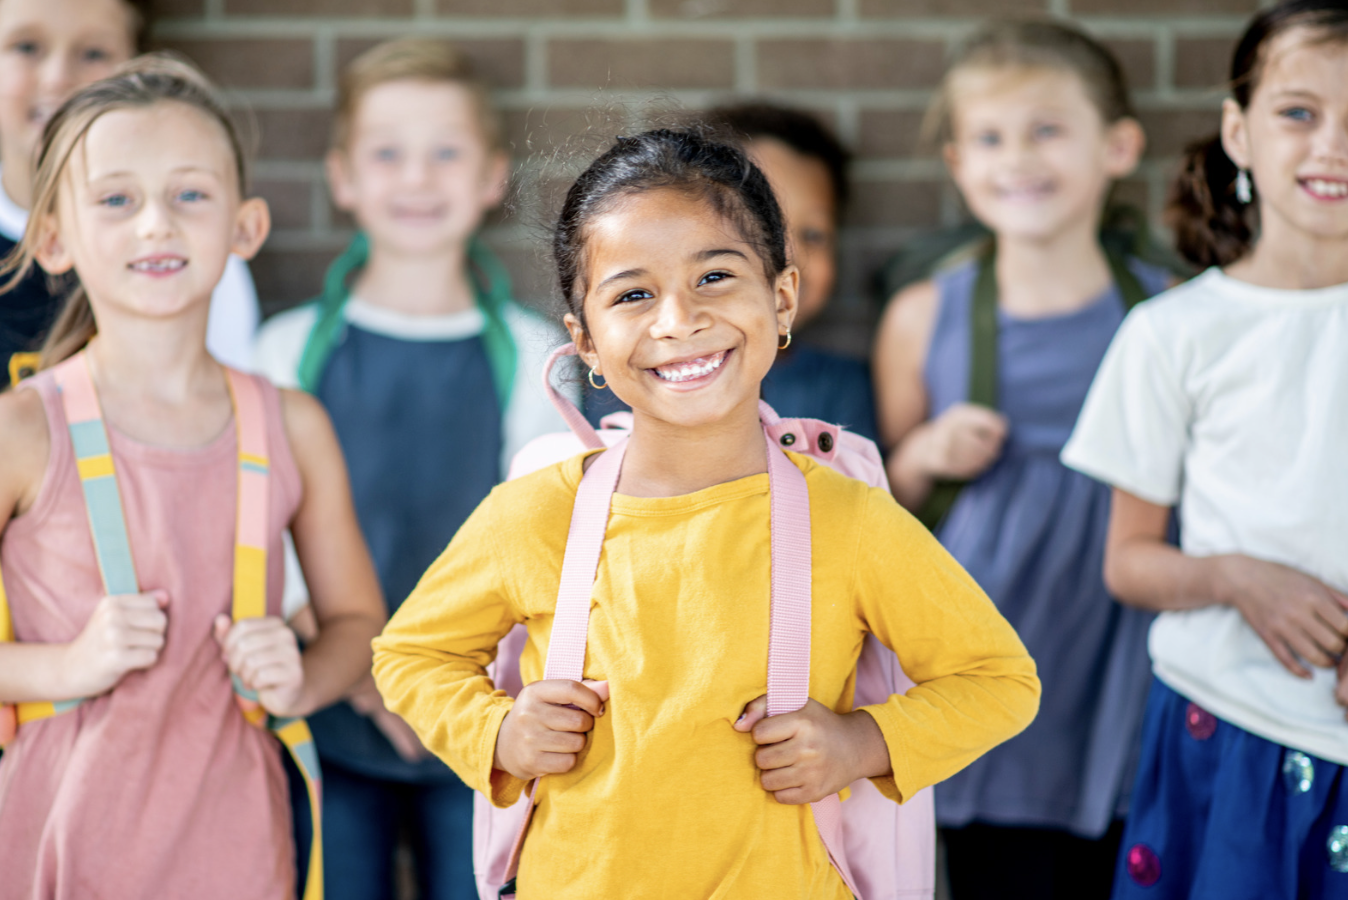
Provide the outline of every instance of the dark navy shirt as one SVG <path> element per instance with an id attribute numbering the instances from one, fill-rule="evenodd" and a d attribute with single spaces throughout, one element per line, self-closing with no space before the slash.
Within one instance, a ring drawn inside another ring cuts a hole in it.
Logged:
<path id="1" fill-rule="evenodd" d="M 877 434 L 873 390 L 865 363 L 802 344 L 778 356 L 762 385 L 762 397 L 781 416 L 789 418 L 812 418 L 844 426 L 853 432 L 875 441 Z M 628 409 L 611 391 L 595 392 L 588 383 L 584 385 L 584 407 L 587 418 L 597 426 L 604 415 Z"/>
<path id="2" fill-rule="evenodd" d="M 9 384 L 9 359 L 13 353 L 38 349 L 59 312 L 61 299 L 48 290 L 48 275 L 35 264 L 27 276 L 11 291 L 0 295 L 0 390 Z M 0 258 L 8 256 L 16 242 L 0 234 Z"/>
<path id="3" fill-rule="evenodd" d="M 316 393 L 329 412 L 347 462 L 358 519 L 370 549 L 390 613 L 397 609 L 474 509 L 501 479 L 502 416 L 485 347 L 479 336 L 450 340 L 412 340 L 380 334 L 349 324 L 324 371 Z M 456 777 L 444 764 L 432 758 L 413 765 L 402 760 L 374 725 L 343 702 L 309 718 L 321 758 L 370 777 L 417 783 L 452 781 Z"/>

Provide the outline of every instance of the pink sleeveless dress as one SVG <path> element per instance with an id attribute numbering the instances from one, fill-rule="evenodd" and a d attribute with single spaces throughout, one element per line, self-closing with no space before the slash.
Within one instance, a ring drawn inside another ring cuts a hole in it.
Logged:
<path id="1" fill-rule="evenodd" d="M 185 451 L 145 445 L 108 428 L 135 563 L 142 590 L 164 589 L 169 596 L 166 644 L 154 668 L 128 674 L 112 691 L 57 717 L 25 724 L 0 760 L 0 900 L 127 900 L 152 897 L 233 900 L 294 897 L 295 879 L 289 800 L 279 741 L 246 723 L 235 703 L 228 672 L 211 631 L 214 617 L 230 613 L 237 477 L 235 429 L 233 424 L 205 447 Z M 30 511 L 10 521 L 0 541 L 0 555 L 17 641 L 66 643 L 77 636 L 103 592 L 62 403 L 50 372 L 24 383 L 44 399 L 52 450 L 40 494 Z M 263 381 L 271 467 L 268 614 L 279 615 L 283 581 L 282 534 L 299 503 L 302 482 L 285 438 L 277 390 Z"/>

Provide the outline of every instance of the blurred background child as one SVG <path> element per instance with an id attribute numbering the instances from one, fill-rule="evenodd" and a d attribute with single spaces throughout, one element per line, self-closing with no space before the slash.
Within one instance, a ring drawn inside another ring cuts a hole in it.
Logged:
<path id="1" fill-rule="evenodd" d="M 1161 613 L 1151 631 L 1150 652 L 1156 676 L 1147 708 L 1140 768 L 1114 890 L 1115 899 L 1348 897 L 1348 683 L 1348 551 L 1348 474 L 1343 447 L 1348 443 L 1348 6 L 1339 0 L 1298 0 L 1270 7 L 1254 18 L 1234 51 L 1220 135 L 1192 145 L 1170 208 L 1181 251 L 1206 273 L 1131 313 L 1110 348 L 1063 458 L 1069 464 L 1114 486 L 1105 567 L 1108 583 L 1121 601 Z M 1167 521 L 1177 507 L 1183 549 L 1166 544 Z"/>
<path id="2" fill-rule="evenodd" d="M 150 25 L 151 4 L 142 0 L 0 0 L 0 179 L 0 253 L 10 253 L 24 233 L 32 200 L 36 153 L 46 121 L 72 90 L 106 76 L 143 48 Z M 217 359 L 231 366 L 247 368 L 258 321 L 258 301 L 245 261 L 231 256 L 212 300 L 206 346 Z M 64 291 L 50 289 L 49 276 L 35 269 L 17 287 L 0 297 L 0 388 L 9 383 L 9 358 L 15 353 L 36 350 L 57 316 Z"/>
<path id="3" fill-rule="evenodd" d="M 727 139 L 739 143 L 769 179 L 787 222 L 789 256 L 800 271 L 800 304 L 792 339 L 780 353 L 763 385 L 763 398 L 783 417 L 817 417 L 843 426 L 872 440 L 877 439 L 873 390 L 865 363 L 815 347 L 797 334 L 824 310 L 833 294 L 837 278 L 838 233 L 850 192 L 847 170 L 851 156 L 834 135 L 814 116 L 790 107 L 760 102 L 719 106 L 697 116 Z M 594 422 L 622 406 L 612 393 L 587 391 L 587 414 Z"/>
<path id="4" fill-rule="evenodd" d="M 353 217 L 362 232 L 329 270 L 319 299 L 267 322 L 259 339 L 256 366 L 279 384 L 300 387 L 318 397 L 329 411 L 349 465 L 356 508 L 390 609 L 395 611 L 471 512 L 499 481 L 515 451 L 536 435 L 565 428 L 540 388 L 542 363 L 557 334 L 513 301 L 507 272 L 476 236 L 485 214 L 504 198 L 507 170 L 499 121 L 468 61 L 451 44 L 430 40 L 399 40 L 363 52 L 342 74 L 328 173 L 334 202 Z M 363 690 L 311 719 L 325 775 L 324 829 L 328 900 L 393 897 L 395 849 L 402 831 L 411 835 L 422 898 L 475 898 L 471 863 L 472 793 L 446 765 L 427 754 L 402 720 L 385 710 L 370 681 Z"/>
<path id="5" fill-rule="evenodd" d="M 222 367 L 205 348 L 209 301 L 231 253 L 249 258 L 267 237 L 269 218 L 265 201 L 247 196 L 247 167 L 231 119 L 202 77 L 183 64 L 149 58 L 80 92 L 54 114 L 37 172 L 33 223 L 5 271 L 22 276 L 36 259 L 50 273 L 74 272 L 73 290 L 43 352 L 42 371 L 0 397 L 0 508 L 5 526 L 0 550 L 15 642 L 0 643 L 0 703 L 56 703 L 51 716 L 22 722 L 0 765 L 0 832 L 6 897 L 293 897 L 295 878 L 287 786 L 276 740 L 241 713 L 234 691 L 252 691 L 265 713 L 281 718 L 302 717 L 344 694 L 370 667 L 370 641 L 384 621 L 374 572 L 355 519 L 340 449 L 318 402 Z M 243 522 L 266 553 L 265 589 L 250 595 L 267 614 L 234 619 L 238 524 L 243 478 L 241 422 L 256 423 L 267 451 L 245 461 L 265 475 L 266 522 Z M 281 618 L 282 534 L 289 526 L 308 578 L 321 635 L 302 651 Z M 245 387 L 258 405 L 233 408 Z M 106 506 L 110 477 L 121 502 Z"/>
<path id="6" fill-rule="evenodd" d="M 967 482 L 936 525 L 936 534 L 1015 626 L 1038 665 L 1044 688 L 1039 715 L 1026 731 L 937 787 L 937 820 L 944 826 L 954 900 L 1010 897 L 1107 898 L 1132 774 L 1148 677 L 1145 653 L 1147 615 L 1112 602 L 1103 582 L 1102 567 L 1109 489 L 1065 467 L 1057 459 L 1109 340 L 1125 315 L 1125 288 L 1144 297 L 1165 288 L 1167 274 L 1134 260 L 1110 259 L 1099 242 L 1100 220 L 1113 183 L 1136 167 L 1145 143 L 1118 63 L 1103 46 L 1067 24 L 1026 22 L 993 25 L 974 37 L 946 75 L 933 111 L 951 174 L 971 211 L 994 233 L 981 255 L 899 293 L 883 315 L 874 360 L 881 429 L 894 494 L 916 512 L 960 482 Z"/>

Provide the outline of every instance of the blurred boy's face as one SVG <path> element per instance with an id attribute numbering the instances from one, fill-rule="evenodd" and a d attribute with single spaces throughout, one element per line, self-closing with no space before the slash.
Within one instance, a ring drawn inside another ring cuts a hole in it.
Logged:
<path id="1" fill-rule="evenodd" d="M 788 238 L 788 257 L 801 271 L 796 328 L 814 318 L 827 304 L 836 282 L 837 202 L 827 166 L 819 159 L 801 154 L 776 139 L 762 138 L 748 142 L 745 149 L 751 158 L 764 172 L 773 188 L 785 218 Z"/>
<path id="2" fill-rule="evenodd" d="M 106 76 L 134 55 L 134 11 L 122 0 L 3 0 L 0 4 L 0 151 L 11 196 L 22 205 L 28 206 L 30 172 L 45 123 L 69 94 L 78 88 Z"/>
<path id="3" fill-rule="evenodd" d="M 349 131 L 348 146 L 328 154 L 328 177 L 336 204 L 352 215 L 378 249 L 409 256 L 458 251 L 479 226 L 486 212 L 503 200 L 507 159 L 487 145 L 474 95 L 466 88 L 450 82 L 392 81 L 372 88 L 360 99 Z"/>

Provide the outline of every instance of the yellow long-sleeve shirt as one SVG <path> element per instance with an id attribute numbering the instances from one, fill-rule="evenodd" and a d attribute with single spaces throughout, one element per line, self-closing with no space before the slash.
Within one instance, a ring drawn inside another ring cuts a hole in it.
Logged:
<path id="1" fill-rule="evenodd" d="M 807 806 L 781 805 L 759 785 L 751 736 L 731 729 L 746 704 L 766 691 L 770 547 L 768 476 L 757 475 L 674 498 L 614 497 L 593 597 L 584 678 L 609 681 L 611 696 L 575 769 L 543 780 L 517 883 L 523 898 L 555 900 L 606 898 L 800 898 L 843 900 L 851 896 L 830 865 Z M 810 697 L 841 713 L 851 710 L 855 665 L 867 631 L 895 650 L 916 688 L 865 710 L 878 722 L 890 752 L 894 776 L 875 780 L 885 794 L 898 801 L 950 775 L 1027 725 L 1038 707 L 1036 667 L 1012 629 L 965 571 L 888 495 L 795 454 L 789 456 L 806 475 L 811 504 L 813 587 Z M 496 735 L 513 702 L 484 675 L 498 642 L 515 623 L 526 622 L 529 639 L 520 664 L 525 684 L 542 677 L 572 508 L 583 465 L 580 456 L 498 487 L 470 518 L 375 642 L 375 677 L 386 702 L 470 785 L 505 806 L 519 798 L 524 783 L 492 767 Z"/>

